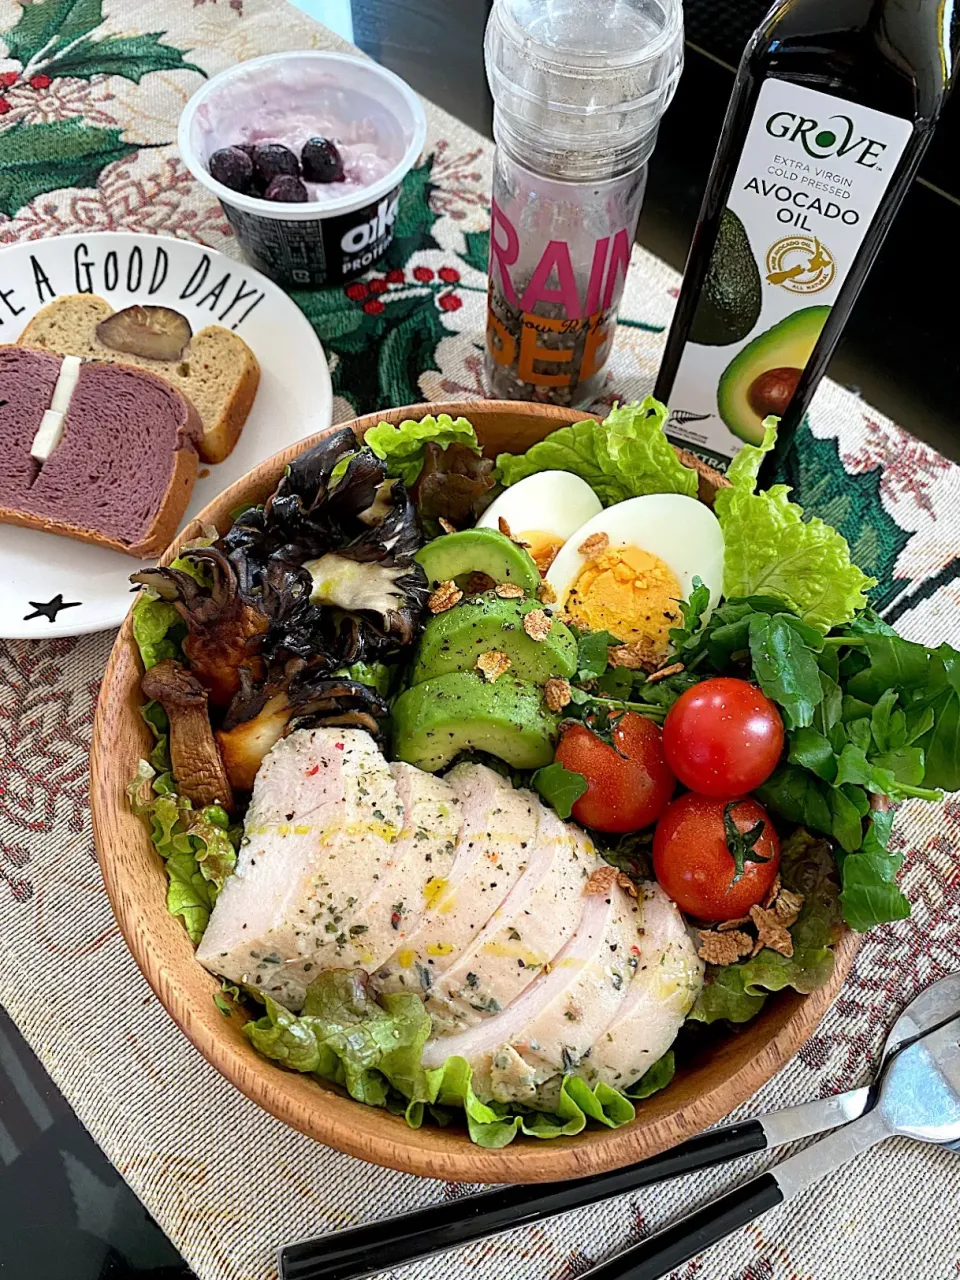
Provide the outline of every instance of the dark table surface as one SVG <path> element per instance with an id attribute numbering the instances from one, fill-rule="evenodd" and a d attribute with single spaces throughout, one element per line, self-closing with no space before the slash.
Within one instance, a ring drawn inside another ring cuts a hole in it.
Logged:
<path id="1" fill-rule="evenodd" d="M 192 1274 L 87 1134 L 12 1025 L 0 1009 L 0 1274 L 4 1280 L 123 1280 L 127 1277 L 179 1280 Z M 949 456 L 960 460 L 960 430 L 953 403 L 957 357 L 957 324 L 942 295 L 950 261 L 944 250 L 960 233 L 960 190 L 947 154 L 960 142 L 960 104 L 954 102 L 942 132 L 902 210 L 854 312 L 830 374 Z M 662 126 L 639 231 L 639 241 L 678 269 L 682 267 L 733 79 L 733 63 L 748 34 L 766 9 L 766 0 L 687 0 L 687 64 L 677 97 Z M 328 21 L 438 104 L 489 136 L 491 108 L 483 71 L 482 40 L 488 0 L 354 0 L 350 7 L 327 0 L 302 0 L 303 8 Z"/>

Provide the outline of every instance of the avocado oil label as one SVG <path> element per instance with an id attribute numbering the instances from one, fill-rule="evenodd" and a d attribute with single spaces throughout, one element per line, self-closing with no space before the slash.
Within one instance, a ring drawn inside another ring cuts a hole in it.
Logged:
<path id="1" fill-rule="evenodd" d="M 912 122 L 772 77 L 763 83 L 746 137 L 673 386 L 667 430 L 672 439 L 724 467 L 744 444 L 761 442 L 763 418 L 786 410 L 831 308 L 851 268 L 912 133 Z"/>

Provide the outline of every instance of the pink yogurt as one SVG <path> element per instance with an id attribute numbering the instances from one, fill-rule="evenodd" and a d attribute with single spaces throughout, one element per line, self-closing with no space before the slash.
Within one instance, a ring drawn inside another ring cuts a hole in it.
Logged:
<path id="1" fill-rule="evenodd" d="M 333 112 L 308 113 L 292 107 L 288 110 L 272 105 L 256 114 L 253 123 L 241 125 L 235 143 L 275 143 L 284 145 L 299 157 L 304 143 L 315 136 L 333 140 L 341 154 L 345 174 L 343 182 L 321 183 L 303 181 L 311 201 L 328 201 L 373 185 L 389 175 L 403 155 L 394 138 L 386 137 L 372 118 L 364 117 L 347 121 Z"/>

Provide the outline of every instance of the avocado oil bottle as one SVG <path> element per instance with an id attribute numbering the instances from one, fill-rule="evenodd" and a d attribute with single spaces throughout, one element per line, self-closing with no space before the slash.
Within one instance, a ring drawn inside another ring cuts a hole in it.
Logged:
<path id="1" fill-rule="evenodd" d="M 773 464 L 782 462 L 830 358 L 861 286 L 920 163 L 950 88 L 960 41 L 960 10 L 944 0 L 779 0 L 752 38 L 741 62 L 697 224 L 655 394 L 672 408 L 666 431 L 672 439 L 723 470 L 743 444 L 761 441 L 763 419 L 771 413 L 781 418 Z"/>

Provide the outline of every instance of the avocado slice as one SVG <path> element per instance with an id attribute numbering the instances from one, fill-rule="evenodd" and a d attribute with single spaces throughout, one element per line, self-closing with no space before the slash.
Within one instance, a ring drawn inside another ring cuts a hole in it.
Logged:
<path id="1" fill-rule="evenodd" d="M 742 222 L 732 210 L 724 209 L 707 272 L 691 325 L 690 340 L 698 344 L 721 346 L 740 341 L 748 335 L 759 319 L 762 302 L 762 287 L 760 273 Z"/>
<path id="2" fill-rule="evenodd" d="M 541 606 L 536 600 L 502 599 L 488 591 L 430 619 L 423 633 L 411 677 L 412 685 L 456 671 L 474 671 L 478 656 L 492 649 L 503 651 L 512 662 L 510 674 L 519 679 L 541 684 L 552 677 L 572 677 L 577 671 L 577 643 L 568 627 L 555 617 L 545 640 L 535 642 L 523 629 L 523 616 Z"/>
<path id="3" fill-rule="evenodd" d="M 718 386 L 718 407 L 720 416 L 733 434 L 749 444 L 760 445 L 763 439 L 763 419 L 769 415 L 782 416 L 792 397 L 801 373 L 811 354 L 831 309 L 827 306 L 815 306 L 796 311 L 753 339 L 732 359 L 720 378 Z"/>
<path id="4" fill-rule="evenodd" d="M 431 586 L 474 573 L 485 573 L 497 583 L 512 582 L 531 594 L 541 582 L 536 565 L 527 551 L 496 530 L 485 528 L 475 528 L 441 536 L 429 542 L 414 557 L 422 566 Z"/>
<path id="5" fill-rule="evenodd" d="M 560 718 L 548 711 L 542 699 L 542 689 L 505 673 L 491 684 L 474 672 L 455 672 L 427 680 L 406 690 L 395 702 L 392 715 L 394 757 L 432 773 L 446 766 L 460 751 L 472 749 L 485 751 L 520 769 L 533 769 L 552 762 Z"/>

